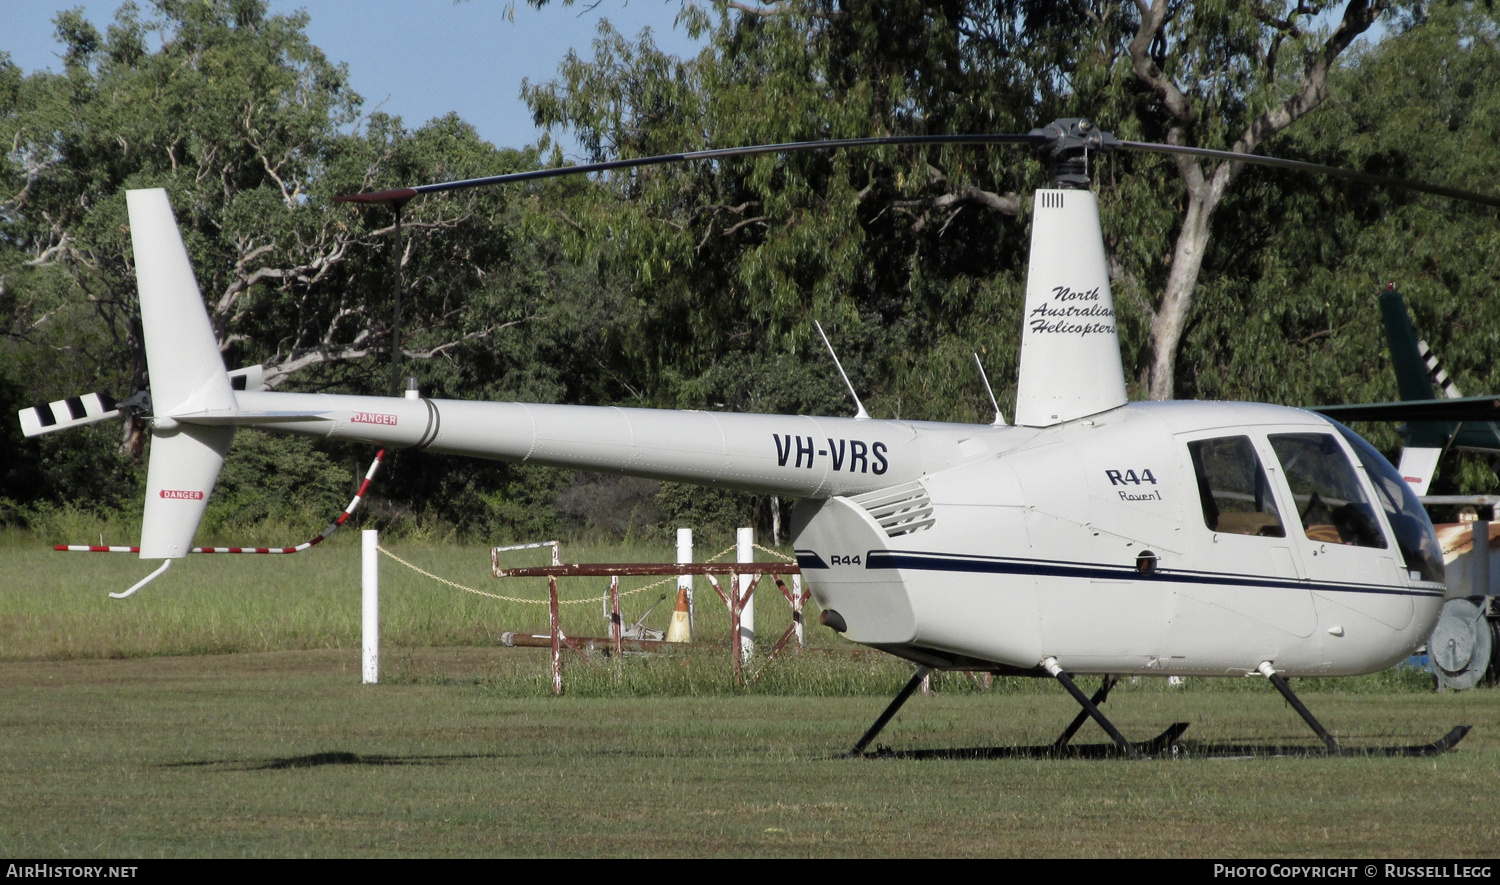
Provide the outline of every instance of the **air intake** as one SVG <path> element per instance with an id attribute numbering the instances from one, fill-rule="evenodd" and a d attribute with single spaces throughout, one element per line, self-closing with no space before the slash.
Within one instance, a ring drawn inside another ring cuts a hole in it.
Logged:
<path id="1" fill-rule="evenodd" d="M 934 525 L 933 510 L 929 497 L 920 482 L 913 482 L 855 496 L 850 499 L 863 507 L 882 527 L 890 538 L 929 529 Z"/>

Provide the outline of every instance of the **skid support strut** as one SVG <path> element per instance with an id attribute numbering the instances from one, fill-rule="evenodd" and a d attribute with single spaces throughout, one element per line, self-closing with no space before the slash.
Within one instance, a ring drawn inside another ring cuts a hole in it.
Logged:
<path id="1" fill-rule="evenodd" d="M 1072 738 L 1090 715 L 1087 709 L 1082 709 L 1076 716 L 1052 746 L 1055 750 L 1060 751 L 1067 746 Z M 1110 691 L 1117 681 L 1117 677 L 1113 675 L 1105 675 L 1101 686 L 1089 700 L 1096 707 L 1105 702 Z"/>
<path id="2" fill-rule="evenodd" d="M 860 755 L 888 723 L 932 671 L 932 667 L 921 665 L 910 680 L 893 699 L 888 706 L 846 755 L 851 757 Z"/>
<path id="3" fill-rule="evenodd" d="M 1089 717 L 1093 718 L 1106 732 L 1115 743 L 1121 753 L 1131 758 L 1140 758 L 1140 754 L 1099 710 L 1095 703 L 1081 691 L 1053 657 L 1047 657 L 1041 663 L 1043 668 L 1061 683 L 1080 705 Z M 1070 738 L 1071 734 L 1065 733 L 1064 738 Z M 1102 693 L 1108 693 L 1101 688 Z"/>
<path id="4" fill-rule="evenodd" d="M 1270 662 L 1266 661 L 1261 663 L 1257 669 L 1260 673 L 1268 678 L 1285 699 L 1299 714 L 1325 744 L 1332 755 L 1342 754 L 1342 749 L 1331 735 L 1300 701 L 1280 674 L 1275 671 Z"/>

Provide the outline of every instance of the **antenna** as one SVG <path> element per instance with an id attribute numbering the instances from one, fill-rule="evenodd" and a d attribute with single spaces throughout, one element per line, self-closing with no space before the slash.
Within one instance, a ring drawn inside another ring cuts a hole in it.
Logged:
<path id="1" fill-rule="evenodd" d="M 819 323 L 815 319 L 814 324 L 823 340 L 839 372 L 857 407 L 856 419 L 866 419 L 870 418 L 848 378 L 826 334 Z"/>
<path id="2" fill-rule="evenodd" d="M 994 408 L 995 412 L 995 418 L 991 426 L 1006 426 L 1006 423 L 977 352 L 976 351 L 973 355 L 982 382 Z"/>

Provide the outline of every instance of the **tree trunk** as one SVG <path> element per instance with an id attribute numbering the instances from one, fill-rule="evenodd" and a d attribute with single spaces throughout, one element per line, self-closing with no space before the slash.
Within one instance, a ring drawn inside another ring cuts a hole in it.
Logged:
<path id="1" fill-rule="evenodd" d="M 1174 249 L 1165 289 L 1151 322 L 1151 341 L 1153 356 L 1147 380 L 1149 398 L 1153 400 L 1173 399 L 1176 359 L 1182 337 L 1193 308 L 1197 283 L 1211 238 L 1212 218 L 1230 180 L 1232 164 L 1221 164 L 1206 182 L 1195 162 L 1185 161 L 1178 165 L 1193 167 L 1182 171 L 1188 186 L 1188 207 Z"/>

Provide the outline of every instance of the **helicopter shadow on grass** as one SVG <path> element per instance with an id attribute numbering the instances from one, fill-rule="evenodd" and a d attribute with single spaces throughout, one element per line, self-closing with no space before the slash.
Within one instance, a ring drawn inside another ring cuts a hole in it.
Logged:
<path id="1" fill-rule="evenodd" d="M 362 766 L 366 767 L 438 765 L 475 760 L 515 758 L 511 754 L 485 753 L 417 755 L 363 754 L 345 751 L 326 751 L 312 754 L 264 759 L 218 759 L 164 763 L 161 768 L 215 768 L 227 771 L 265 771 L 313 768 L 328 766 Z"/>

